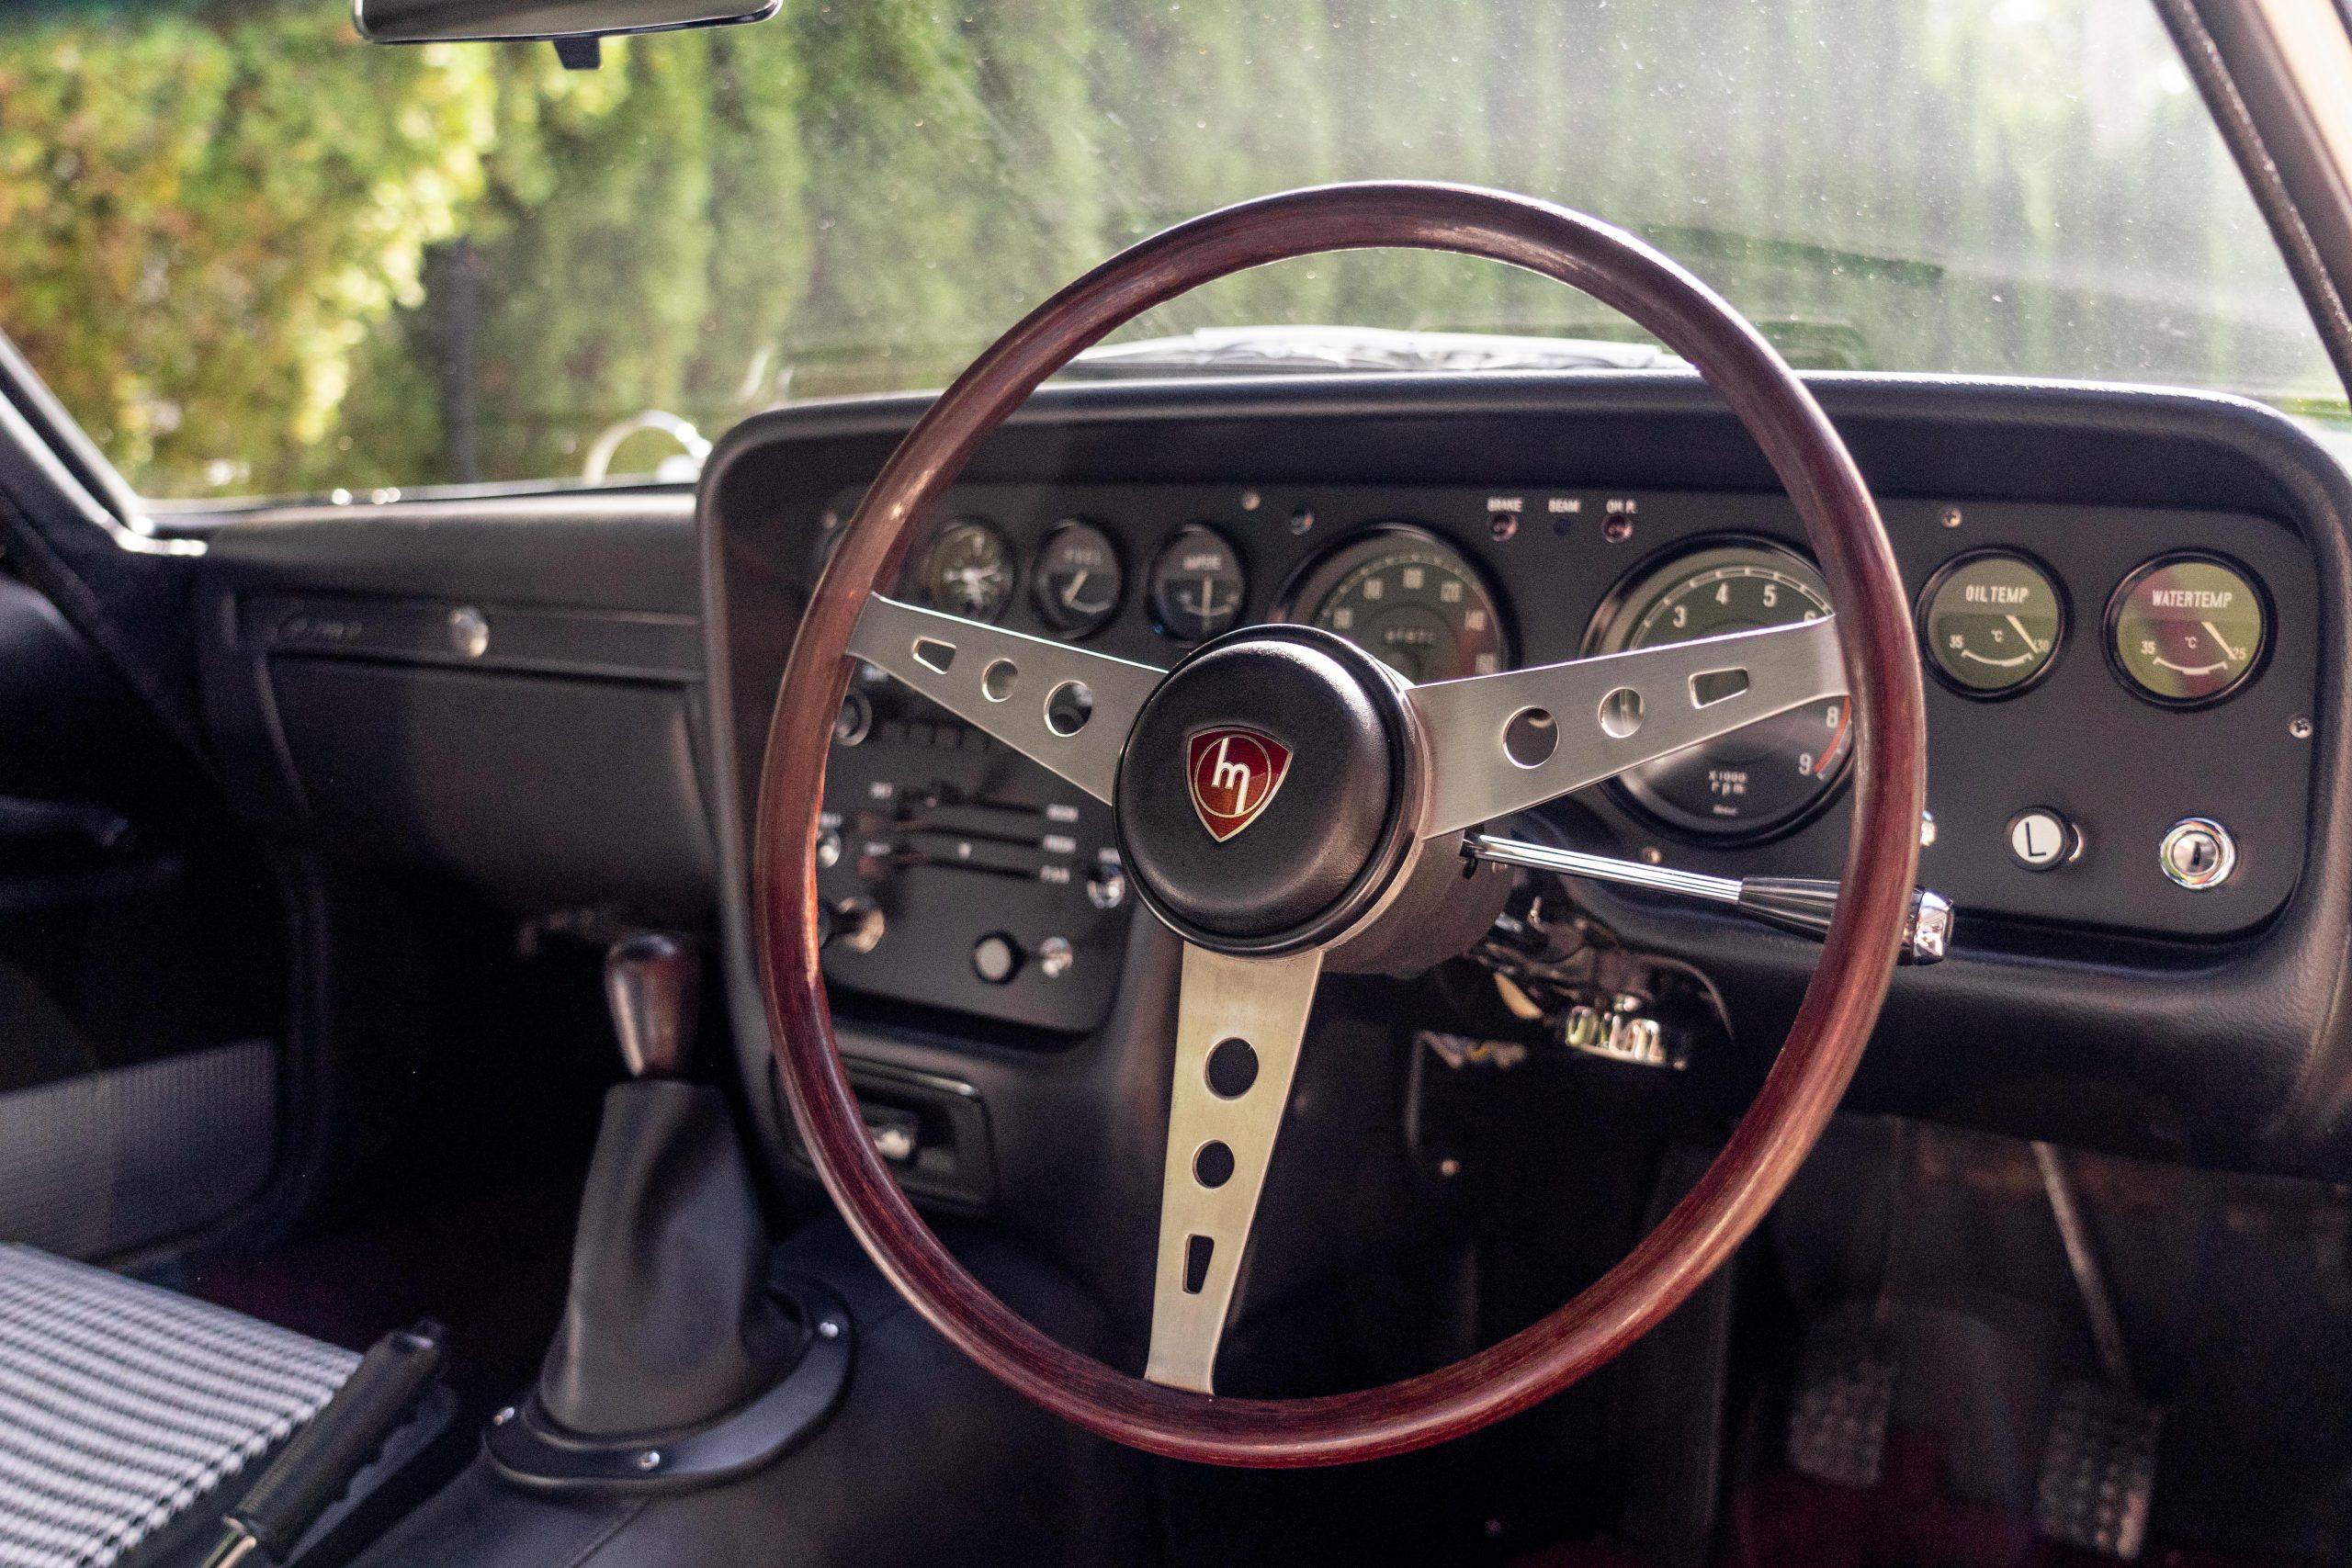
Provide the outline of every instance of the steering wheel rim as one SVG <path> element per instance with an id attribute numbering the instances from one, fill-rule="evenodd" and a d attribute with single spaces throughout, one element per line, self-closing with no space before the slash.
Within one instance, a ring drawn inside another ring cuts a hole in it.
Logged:
<path id="1" fill-rule="evenodd" d="M 1529 1407 L 1602 1365 L 1679 1304 L 1759 1223 L 1826 1127 L 1867 1043 L 1893 974 L 1916 876 L 1926 773 L 1923 700 L 1905 594 L 1872 499 L 1849 453 L 1811 395 L 1755 329 L 1694 276 L 1629 233 L 1567 209 L 1508 194 L 1458 186 L 1380 182 L 1295 190 L 1216 210 L 1137 243 L 1050 298 L 977 359 L 913 427 L 868 490 L 813 592 L 786 663 L 765 753 L 755 825 L 753 915 L 767 1021 L 786 1099 L 820 1179 L 868 1255 L 903 1297 L 967 1356 L 1023 1395 L 1097 1435 L 1177 1460 L 1286 1468 L 1370 1460 L 1444 1441 Z M 1603 1278 L 1540 1322 L 1454 1364 L 1385 1387 L 1294 1401 L 1188 1393 L 1125 1374 L 1050 1340 L 987 1292 L 931 1233 L 872 1145 L 841 1062 L 821 973 L 814 854 L 830 735 L 854 662 L 848 650 L 870 595 L 892 580 L 920 519 L 938 504 L 981 441 L 1077 353 L 1142 311 L 1225 275 L 1294 256 L 1363 248 L 1415 248 L 1478 255 L 1554 277 L 1624 313 L 1700 369 L 1758 443 L 1799 512 L 1829 588 L 1855 717 L 1855 816 L 1836 914 L 1790 1033 L 1755 1100 L 1706 1174 L 1668 1215 Z"/>

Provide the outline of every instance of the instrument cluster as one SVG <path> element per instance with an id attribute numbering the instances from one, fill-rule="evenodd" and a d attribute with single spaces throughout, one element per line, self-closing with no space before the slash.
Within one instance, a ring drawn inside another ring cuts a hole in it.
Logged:
<path id="1" fill-rule="evenodd" d="M 1303 548 L 1245 550 L 1218 521 L 1186 521 L 1123 545 L 1113 522 L 1074 513 L 1049 521 L 1024 552 L 997 518 L 978 511 L 950 517 L 919 549 L 913 572 L 926 602 L 947 612 L 998 623 L 1020 602 L 1042 634 L 1088 640 L 1130 612 L 1148 625 L 1161 662 L 1253 618 L 1309 623 L 1347 637 L 1418 684 L 1511 669 L 1521 658 L 1511 629 L 1524 615 L 1491 572 L 1424 517 L 1403 513 L 1354 520 L 1325 541 L 1316 508 L 1304 502 L 1279 514 L 1279 537 Z M 2132 566 L 2099 600 L 2098 654 L 2123 690 L 2159 709 L 2198 709 L 2228 702 L 2261 672 L 2273 638 L 2268 592 L 2252 568 L 2203 549 L 2164 549 Z M 1610 788 L 1636 818 L 1674 834 L 1727 842 L 1756 841 L 1808 819 L 1836 796 L 1854 752 L 1850 705 L 1841 700 L 1784 714 L 1628 774 Z M 1825 581 L 1796 539 L 1729 530 L 1670 541 L 1617 573 L 1583 625 L 1573 652 L 1588 657 L 1818 618 L 1832 612 Z M 2015 547 L 1959 547 L 1933 566 L 1916 607 L 1923 664 L 1945 690 L 1977 703 L 2000 703 L 2034 691 L 2074 649 L 2075 593 L 2041 558 Z M 1488 551 L 1517 538 L 1526 497 L 1487 497 L 1482 531 Z M 1639 499 L 1600 498 L 1595 533 L 1611 545 L 1633 542 Z M 1586 515 L 1586 497 L 1544 497 L 1554 536 L 1566 536 Z M 1555 609 L 1557 585 L 1526 581 L 1529 604 Z M 1271 585 L 1252 576 L 1252 558 L 1280 571 Z M 1254 491 L 1238 496 L 1244 515 L 1265 509 Z M 1143 560 L 1141 578 L 1130 583 L 1130 553 Z M 1274 534 L 1253 517 L 1251 535 Z"/>

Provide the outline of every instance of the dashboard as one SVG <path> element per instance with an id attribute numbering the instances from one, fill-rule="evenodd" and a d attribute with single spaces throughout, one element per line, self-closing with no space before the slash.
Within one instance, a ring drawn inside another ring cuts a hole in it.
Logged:
<path id="1" fill-rule="evenodd" d="M 2352 1039 L 2344 1004 L 2352 929 L 2352 491 L 2342 459 L 2280 415 L 2223 397 L 2127 389 L 1833 375 L 1808 378 L 1878 496 L 1917 624 L 1930 755 L 1920 880 L 1957 907 L 1951 955 L 1896 975 L 1847 1106 L 2242 1168 L 2352 1174 Z M 797 406 L 748 419 L 718 446 L 695 495 L 677 489 L 272 509 L 220 521 L 200 570 L 197 688 L 243 811 L 357 862 L 460 878 L 542 926 L 717 925 L 730 1037 L 771 1158 L 794 1168 L 759 994 L 747 829 L 779 674 L 831 541 L 925 400 L 888 397 Z M 1635 646 L 1826 609 L 1797 518 L 1755 446 L 1697 378 L 1675 371 L 1203 380 L 1049 388 L 987 444 L 906 552 L 900 596 L 1164 666 L 1228 624 L 1316 620 L 1419 680 Z M 858 680 L 829 754 L 821 892 L 837 914 L 823 961 L 854 1085 L 908 1155 L 901 1179 L 933 1203 L 1114 1233 L 1157 1198 L 1074 1172 L 1153 1172 L 1180 943 L 1135 907 L 1107 810 L 885 682 Z M 1860 761 L 1841 703 L 1819 705 L 1500 826 L 1564 847 L 1726 877 L 1841 874 Z M 1770 1067 L 1819 949 L 1706 906 L 1579 881 L 1572 906 L 1612 952 L 1690 975 L 1724 1021 L 1673 1080 L 1713 1113 L 1736 1114 Z M 1501 1040 L 1520 1025 L 1467 1003 L 1443 972 L 1414 982 L 1342 976 L 1326 987 L 1304 1072 L 1331 1074 L 1295 1109 L 1343 1161 L 1400 1101 L 1419 1031 Z"/>
<path id="2" fill-rule="evenodd" d="M 1810 379 L 1877 495 L 1916 617 L 1930 748 L 1920 880 L 1957 907 L 1951 956 L 1897 975 L 1849 1105 L 2107 1145 L 2267 1164 L 2352 1088 L 2337 1008 L 2352 913 L 2352 859 L 2342 833 L 2346 491 L 2343 464 L 2295 425 L 2253 405 L 2207 395 L 1941 378 L 1826 376 Z M 1695 378 L 1668 371 L 1542 376 L 1371 377 L 1050 388 L 986 445 L 905 552 L 898 596 L 1162 666 L 1230 626 L 1276 618 L 1320 623 L 1419 680 L 1596 653 L 1830 611 L 1793 509 L 1746 434 Z M 823 961 L 854 1080 L 883 1112 L 958 1122 L 983 1144 L 987 1182 L 908 1171 L 915 1191 L 972 1208 L 1012 1202 L 1125 1124 L 1106 1110 L 1165 1094 L 1134 1075 L 1138 1034 L 1162 1032 L 1178 945 L 1134 907 L 1107 810 L 880 678 L 857 677 L 830 754 L 819 889 L 840 917 Z M 881 399 L 775 412 L 746 423 L 715 453 L 700 493 L 716 828 L 745 1071 L 765 1080 L 743 836 L 783 658 L 828 547 L 922 400 Z M 1856 741 L 1840 702 L 1797 711 L 1503 826 L 1568 847 L 1721 876 L 1838 876 L 1852 814 Z M 1632 889 L 1576 884 L 1575 905 L 1613 943 L 1697 976 L 1726 1021 L 1725 1038 L 1689 1059 L 1684 1087 L 1728 1114 L 1752 1096 L 1801 1000 L 1816 948 L 1709 908 Z M 1409 991 L 1374 1007 L 1438 1027 L 1480 1029 Z"/>

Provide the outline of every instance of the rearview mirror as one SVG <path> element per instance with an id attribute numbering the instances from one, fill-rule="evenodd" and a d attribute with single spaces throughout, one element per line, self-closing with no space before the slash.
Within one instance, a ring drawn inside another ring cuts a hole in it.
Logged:
<path id="1" fill-rule="evenodd" d="M 567 66 L 594 66 L 597 51 L 596 39 L 608 35 L 663 31 L 758 22 L 775 15 L 782 0 L 353 0 L 355 25 L 364 39 L 385 43 L 422 43 L 437 41 L 553 39 Z"/>

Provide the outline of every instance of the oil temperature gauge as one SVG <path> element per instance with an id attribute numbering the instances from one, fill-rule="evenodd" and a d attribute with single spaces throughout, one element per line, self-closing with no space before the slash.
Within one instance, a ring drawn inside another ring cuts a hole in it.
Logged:
<path id="1" fill-rule="evenodd" d="M 1958 558 L 1935 573 L 1922 596 L 1918 620 L 1932 667 L 1949 686 L 1967 696 L 1989 699 L 2016 695 L 2041 678 L 2053 664 L 2066 628 L 2065 603 L 2047 570 L 2019 554 L 1983 550 Z"/>
<path id="2" fill-rule="evenodd" d="M 2267 650 L 2267 617 L 2262 592 L 2245 570 L 2210 556 L 2181 554 L 2158 558 L 2135 570 L 2118 589 L 2109 609 L 2109 653 L 2119 674 L 2136 694 L 2161 705 L 2188 707 L 2218 702 L 2234 693 L 2257 670 Z"/>

